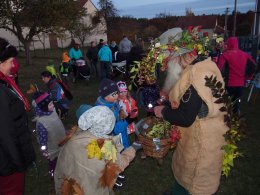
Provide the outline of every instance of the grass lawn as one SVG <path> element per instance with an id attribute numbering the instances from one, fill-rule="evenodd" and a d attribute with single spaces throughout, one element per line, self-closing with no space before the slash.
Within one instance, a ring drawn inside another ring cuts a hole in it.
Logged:
<path id="1" fill-rule="evenodd" d="M 222 177 L 219 189 L 216 195 L 260 195 L 260 146 L 259 148 L 260 140 L 260 96 L 259 96 L 255 105 L 244 103 L 242 110 L 246 115 L 248 130 L 246 139 L 242 140 L 239 145 L 244 155 L 244 157 L 235 161 L 235 166 L 228 178 Z M 116 195 L 160 195 L 175 182 L 171 169 L 171 159 L 173 151 L 170 151 L 164 160 L 162 165 L 158 167 L 156 160 L 149 158 L 142 160 L 140 158 L 140 152 L 138 152 L 136 157 L 129 167 L 124 171 L 127 178 L 126 184 L 122 190 L 116 191 Z M 50 180 L 47 174 L 47 161 L 41 157 L 38 146 L 36 142 L 36 135 L 34 135 L 34 142 L 37 153 L 37 168 L 28 170 L 26 178 L 26 190 L 25 195 L 42 195 L 55 194 L 53 181 Z M 88 85 L 85 81 L 81 81 L 75 84 L 70 85 L 74 97 L 69 115 L 69 116 L 64 123 L 67 129 L 76 124 L 75 111 L 81 103 L 93 104 L 98 96 L 98 91 L 99 79 L 92 79 Z M 30 83 L 37 83 L 41 90 L 45 90 L 46 88 L 42 83 L 40 77 L 40 73 L 44 70 L 49 58 L 45 57 L 42 57 L 43 51 L 37 51 L 36 55 L 33 59 L 33 65 L 29 66 L 25 65 L 25 60 L 22 53 L 18 59 L 21 65 L 19 77 L 20 86 L 24 92 L 27 90 Z M 55 62 L 57 66 L 60 62 L 61 51 L 46 51 L 46 56 L 50 56 Z M 244 102 L 248 94 L 248 89 L 245 92 Z M 35 129 L 35 124 L 31 123 L 31 129 Z M 27 98 L 31 100 L 31 96 Z"/>

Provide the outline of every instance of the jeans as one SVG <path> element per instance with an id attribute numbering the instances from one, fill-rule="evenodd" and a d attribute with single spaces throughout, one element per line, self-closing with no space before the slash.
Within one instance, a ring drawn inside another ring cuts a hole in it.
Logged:
<path id="1" fill-rule="evenodd" d="M 91 64 L 91 70 L 93 75 L 94 73 L 97 78 L 98 76 L 98 70 L 97 63 L 98 65 L 98 60 L 93 60 L 89 63 Z"/>
<path id="2" fill-rule="evenodd" d="M 101 76 L 101 80 L 105 78 L 108 78 L 110 73 L 111 67 L 110 65 L 111 63 L 107 61 L 102 61 L 100 62 Z"/>

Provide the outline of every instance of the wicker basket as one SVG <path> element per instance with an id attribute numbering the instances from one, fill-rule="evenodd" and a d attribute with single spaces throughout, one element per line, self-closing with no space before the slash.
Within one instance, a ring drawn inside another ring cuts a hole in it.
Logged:
<path id="1" fill-rule="evenodd" d="M 158 148 L 155 143 L 153 139 L 145 136 L 140 133 L 138 136 L 140 142 L 141 142 L 143 149 L 143 150 L 147 157 L 148 156 L 159 159 L 163 158 L 168 152 L 170 148 L 174 148 L 176 145 L 176 143 L 172 143 L 171 138 L 159 139 L 158 138 L 160 144 L 159 145 L 160 147 Z M 145 122 L 148 125 L 153 125 L 154 121 L 155 123 L 157 119 L 154 117 L 148 117 L 143 120 L 143 123 L 140 124 L 138 128 L 140 132 L 142 132 L 142 127 Z"/>

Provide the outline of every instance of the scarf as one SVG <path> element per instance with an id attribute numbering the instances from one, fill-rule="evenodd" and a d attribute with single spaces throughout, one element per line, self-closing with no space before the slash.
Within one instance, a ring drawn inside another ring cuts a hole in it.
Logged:
<path id="1" fill-rule="evenodd" d="M 30 107 L 28 101 L 21 91 L 16 84 L 10 77 L 6 76 L 0 71 L 0 79 L 7 83 L 16 94 L 22 101 L 24 105 L 25 110 L 28 112 L 30 109 Z"/>

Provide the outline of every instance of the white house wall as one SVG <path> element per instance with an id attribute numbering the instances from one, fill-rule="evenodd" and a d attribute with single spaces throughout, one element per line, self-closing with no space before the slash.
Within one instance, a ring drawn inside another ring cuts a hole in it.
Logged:
<path id="1" fill-rule="evenodd" d="M 106 25 L 102 25 L 105 23 L 101 24 L 97 25 L 96 29 L 94 29 L 93 33 L 88 37 L 87 38 L 84 43 L 84 47 L 90 45 L 90 42 L 93 41 L 99 42 L 99 39 L 107 40 L 106 27 Z M 31 43 L 30 50 L 39 49 L 43 49 L 43 44 L 39 41 L 39 37 L 41 40 L 45 39 L 45 48 L 50 48 L 50 45 L 49 36 L 40 34 L 39 36 L 33 36 L 33 40 L 35 40 Z M 4 29 L 0 29 L 0 37 L 7 39 L 10 43 L 18 48 L 23 49 L 21 44 L 16 36 L 12 33 L 11 32 Z M 66 35 L 67 39 L 62 41 L 59 39 L 57 39 L 58 45 L 61 49 L 63 43 L 63 47 L 67 47 L 69 46 L 71 42 L 71 38 L 72 38 L 69 32 L 66 32 Z M 87 8 L 87 13 L 93 16 L 97 10 L 93 3 L 89 0 L 83 7 Z M 90 20 L 89 16 L 87 16 L 83 18 L 84 23 L 85 22 L 89 22 Z M 23 30 L 24 34 L 28 33 L 28 28 L 24 28 Z M 75 38 L 74 38 L 76 41 L 80 43 L 80 41 Z"/>

